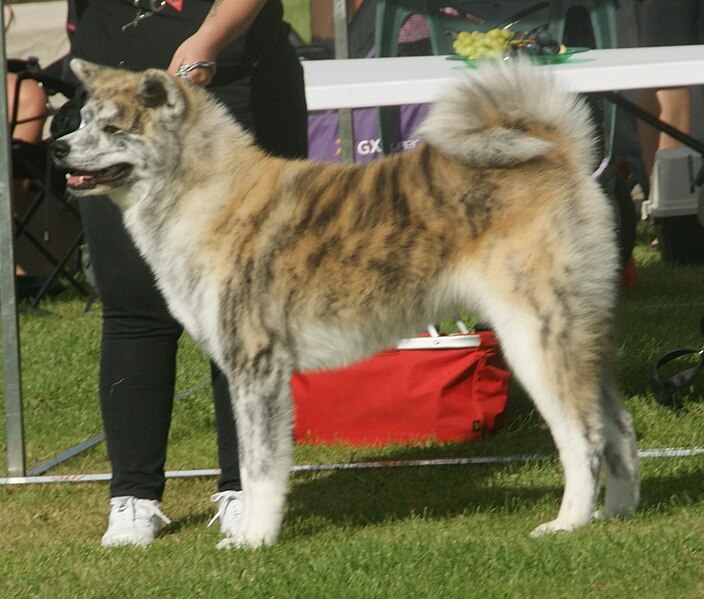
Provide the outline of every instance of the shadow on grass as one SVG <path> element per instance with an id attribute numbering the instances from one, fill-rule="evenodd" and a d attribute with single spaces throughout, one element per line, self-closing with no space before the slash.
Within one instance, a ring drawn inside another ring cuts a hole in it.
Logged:
<path id="1" fill-rule="evenodd" d="M 501 511 L 509 514 L 534 504 L 549 494 L 554 501 L 556 512 L 561 491 L 559 487 L 519 487 L 490 483 L 502 471 L 508 471 L 513 467 L 509 465 L 494 466 L 483 465 L 475 467 L 460 466 L 423 468 L 410 468 L 358 471 L 339 471 L 317 479 L 295 483 L 289 501 L 289 519 L 310 519 L 314 524 L 324 520 L 324 524 L 306 526 L 310 535 L 331 523 L 361 526 L 377 523 L 405 519 L 415 516 L 425 519 L 446 519 L 467 513 Z"/>
<path id="2" fill-rule="evenodd" d="M 167 535 L 176 534 L 183 529 L 200 529 L 208 525 L 214 514 L 214 509 L 199 511 L 177 519 L 172 519 L 171 523 L 163 529 L 162 535 Z M 215 530 L 219 530 L 220 526 L 219 521 L 215 521 L 212 526 Z"/>
<path id="3" fill-rule="evenodd" d="M 645 511 L 656 511 L 662 513 L 669 513 L 680 508 L 704 503 L 704 476 L 701 469 L 695 467 L 689 472 L 683 472 L 678 468 L 676 474 L 667 474 L 659 476 L 645 476 L 641 482 L 641 503 L 640 510 Z"/>
<path id="4" fill-rule="evenodd" d="M 563 472 L 556 459 L 540 462 L 540 472 L 535 472 L 535 463 L 515 463 L 422 467 L 408 467 L 328 472 L 304 480 L 295 476 L 290 496 L 287 521 L 296 523 L 297 534 L 313 536 L 322 532 L 331 524 L 360 528 L 373 524 L 420 518 L 424 520 L 445 520 L 468 514 L 500 514 L 506 516 L 534 511 L 537 505 L 551 506 L 543 517 L 557 516 L 563 488 Z M 698 457 L 659 461 L 656 472 L 651 471 L 641 480 L 641 503 L 638 511 L 665 515 L 675 513 L 681 508 L 704 505 L 704 488 L 702 484 L 701 461 Z M 393 455 L 393 459 L 405 459 L 403 453 Z M 416 450 L 410 459 L 419 459 Z M 436 456 L 434 451 L 427 456 Z"/>

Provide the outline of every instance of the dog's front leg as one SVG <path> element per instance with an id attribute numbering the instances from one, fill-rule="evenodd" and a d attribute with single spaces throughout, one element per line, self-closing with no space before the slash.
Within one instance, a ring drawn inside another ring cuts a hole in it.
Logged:
<path id="1" fill-rule="evenodd" d="M 264 545 L 271 545 L 277 540 L 283 519 L 293 450 L 290 378 L 292 373 L 289 357 L 285 350 L 271 346 L 259 351 L 229 376 L 231 393 L 238 434 L 240 465 L 244 496 L 244 511 L 240 531 L 233 536 L 225 538 L 218 544 L 218 548 L 243 547 L 254 548 Z"/>

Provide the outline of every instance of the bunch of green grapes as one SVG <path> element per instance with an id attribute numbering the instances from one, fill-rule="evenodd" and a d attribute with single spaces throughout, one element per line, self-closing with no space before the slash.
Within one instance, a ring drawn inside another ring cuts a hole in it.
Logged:
<path id="1" fill-rule="evenodd" d="M 499 58 L 503 57 L 507 49 L 509 41 L 513 38 L 513 32 L 507 29 L 494 28 L 486 32 L 474 31 L 470 32 L 464 31 L 458 34 L 453 43 L 453 49 L 456 54 L 464 59 L 476 60 L 477 59 L 484 59 Z"/>

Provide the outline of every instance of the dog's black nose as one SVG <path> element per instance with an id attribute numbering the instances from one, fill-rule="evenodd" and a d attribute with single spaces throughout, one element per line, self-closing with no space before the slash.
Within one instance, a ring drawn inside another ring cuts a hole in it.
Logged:
<path id="1" fill-rule="evenodd" d="M 51 145 L 51 151 L 53 159 L 61 159 L 67 156 L 70 150 L 70 145 L 65 141 L 60 139 L 55 141 Z"/>

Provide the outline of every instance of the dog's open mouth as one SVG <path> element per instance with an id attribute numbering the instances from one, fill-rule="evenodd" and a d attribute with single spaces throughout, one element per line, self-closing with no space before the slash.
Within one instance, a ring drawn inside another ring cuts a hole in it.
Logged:
<path id="1" fill-rule="evenodd" d="M 92 189 L 102 184 L 112 185 L 126 178 L 132 170 L 132 165 L 127 163 L 120 163 L 107 168 L 93 171 L 83 170 L 70 171 L 66 176 L 66 183 L 68 188 L 77 190 Z"/>

